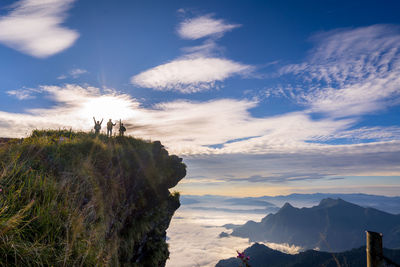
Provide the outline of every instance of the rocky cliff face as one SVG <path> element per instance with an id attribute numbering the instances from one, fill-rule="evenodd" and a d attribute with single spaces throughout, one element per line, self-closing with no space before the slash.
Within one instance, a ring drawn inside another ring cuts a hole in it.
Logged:
<path id="1" fill-rule="evenodd" d="M 178 193 L 170 193 L 169 189 L 175 186 L 186 174 L 186 167 L 178 156 L 169 155 L 160 142 L 148 142 L 128 137 L 108 139 L 104 136 L 95 136 L 90 134 L 65 131 L 34 131 L 32 136 L 23 140 L 12 140 L 0 146 L 0 262 L 11 265 L 96 266 L 164 266 L 169 254 L 166 242 L 166 230 L 175 211 L 180 206 Z"/>

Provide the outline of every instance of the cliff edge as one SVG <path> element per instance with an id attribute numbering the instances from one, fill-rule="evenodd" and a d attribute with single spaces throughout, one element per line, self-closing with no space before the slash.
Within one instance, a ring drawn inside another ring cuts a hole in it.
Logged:
<path id="1" fill-rule="evenodd" d="M 0 145 L 0 262 L 6 265 L 29 266 L 33 265 L 60 266 L 164 266 L 169 254 L 166 239 L 166 230 L 175 211 L 180 206 L 178 193 L 170 193 L 169 189 L 175 186 L 186 174 L 186 167 L 178 156 L 169 155 L 160 142 L 148 142 L 130 137 L 118 137 L 109 139 L 103 135 L 97 136 L 89 133 L 47 130 L 49 131 L 34 131 L 30 137 L 21 140 L 12 139 Z"/>

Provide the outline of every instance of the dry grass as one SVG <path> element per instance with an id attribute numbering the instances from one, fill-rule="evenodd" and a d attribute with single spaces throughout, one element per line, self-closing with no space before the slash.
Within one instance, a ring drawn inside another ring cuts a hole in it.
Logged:
<path id="1" fill-rule="evenodd" d="M 154 155 L 154 143 L 127 137 L 108 139 L 106 136 L 80 132 L 47 130 L 49 131 L 34 131 L 30 137 L 20 141 L 10 142 L 0 147 L 0 264 L 5 265 L 30 266 L 117 266 L 126 265 L 155 266 L 168 257 L 168 249 L 163 237 L 173 212 L 179 205 L 179 194 L 170 194 L 164 185 L 166 180 L 175 175 L 176 164 L 167 153 L 161 155 Z M 178 168 L 186 168 L 180 162 Z"/>

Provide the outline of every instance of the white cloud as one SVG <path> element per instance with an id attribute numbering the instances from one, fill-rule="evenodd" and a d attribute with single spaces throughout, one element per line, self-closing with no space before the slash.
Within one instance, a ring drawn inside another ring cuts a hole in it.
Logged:
<path id="1" fill-rule="evenodd" d="M 380 127 L 377 126 L 373 127 L 364 127 L 338 132 L 331 135 L 325 136 L 321 140 L 344 139 L 352 140 L 357 143 L 359 140 L 365 139 L 385 141 L 400 140 L 400 127 L 396 126 L 392 126 Z"/>
<path id="2" fill-rule="evenodd" d="M 277 243 L 267 242 L 257 242 L 267 246 L 272 249 L 276 250 L 289 254 L 297 254 L 303 250 L 305 250 L 304 249 L 298 246 L 291 244 L 293 245 L 290 245 L 286 243 L 281 244 Z"/>
<path id="3" fill-rule="evenodd" d="M 88 72 L 88 71 L 84 69 L 78 68 L 74 68 L 76 69 L 71 69 L 67 74 L 63 74 L 57 77 L 57 79 L 62 80 L 69 78 L 71 78 L 75 79 L 79 77 L 83 74 L 89 73 Z"/>
<path id="4" fill-rule="evenodd" d="M 181 57 L 164 64 L 159 65 L 136 75 L 131 78 L 131 83 L 137 86 L 163 91 L 176 91 L 182 93 L 194 93 L 209 90 L 213 88 L 219 88 L 218 83 L 226 79 L 236 75 L 247 75 L 253 72 L 254 67 L 230 60 L 219 56 L 217 52 L 224 50 L 216 44 L 215 37 L 220 37 L 227 31 L 232 30 L 240 25 L 227 24 L 222 20 L 213 19 L 210 15 L 184 20 L 180 25 L 178 31 L 181 37 L 187 39 L 195 39 L 208 37 L 204 43 L 200 45 L 182 48 L 185 54 Z"/>
<path id="5" fill-rule="evenodd" d="M 275 183 L 279 180 L 290 182 L 301 180 L 316 181 L 332 175 L 399 175 L 400 145 L 400 131 L 398 127 L 368 127 L 352 129 L 358 120 L 350 119 L 326 119 L 313 120 L 307 112 L 293 112 L 278 116 L 255 118 L 248 111 L 258 106 L 258 102 L 245 100 L 225 99 L 214 100 L 205 102 L 177 101 L 162 103 L 146 108 L 137 100 L 128 95 L 109 90 L 103 91 L 97 88 L 68 84 L 63 86 L 42 86 L 37 89 L 36 96 L 49 98 L 54 105 L 43 108 L 29 109 L 22 113 L 0 111 L 0 131 L 4 137 L 24 137 L 34 129 L 62 128 L 89 131 L 93 128 L 92 117 L 117 120 L 121 119 L 128 128 L 127 134 L 150 140 L 160 140 L 170 152 L 184 156 L 191 176 L 203 176 L 203 183 L 218 180 L 225 181 L 224 175 L 232 175 L 230 182 L 237 178 L 239 182 L 251 180 L 263 183 L 262 179 Z M 333 145 L 323 143 L 336 138 L 352 139 L 349 144 Z M 363 143 L 365 139 L 373 139 L 370 143 Z"/>
<path id="6" fill-rule="evenodd" d="M 3 136 L 24 136 L 30 133 L 32 129 L 67 128 L 79 129 L 87 131 L 93 127 L 90 123 L 92 116 L 117 119 L 121 118 L 132 117 L 138 104 L 135 100 L 126 95 L 113 93 L 102 94 L 98 88 L 90 87 L 84 87 L 68 84 L 61 87 L 57 86 L 42 86 L 36 90 L 43 96 L 51 100 L 56 104 L 46 108 L 27 109 L 24 113 L 12 113 L 0 111 L 0 122 L 4 122 L 4 126 L 0 126 L 0 131 Z"/>
<path id="7" fill-rule="evenodd" d="M 69 84 L 62 86 L 42 86 L 34 91 L 50 99 L 55 103 L 52 107 L 29 109 L 22 113 L 0 112 L 0 121 L 8 122 L 12 120 L 12 126 L 0 128 L 4 136 L 23 136 L 33 128 L 54 128 L 71 127 L 75 129 L 90 130 L 93 116 L 106 119 L 111 118 L 115 120 L 121 119 L 125 121 L 128 126 L 128 133 L 147 139 L 160 140 L 170 148 L 171 152 L 183 155 L 208 154 L 227 154 L 244 153 L 257 154 L 315 152 L 320 153 L 334 147 L 338 152 L 340 147 L 315 143 L 337 138 L 352 138 L 355 145 L 372 136 L 375 142 L 386 142 L 399 139 L 399 130 L 395 127 L 381 127 L 367 128 L 348 130 L 358 121 L 353 119 L 326 119 L 314 120 L 306 112 L 293 112 L 278 116 L 255 118 L 249 113 L 250 109 L 257 107 L 258 103 L 254 101 L 229 99 L 221 99 L 204 102 L 176 101 L 165 103 L 161 103 L 149 108 L 142 107 L 140 103 L 128 95 L 110 91 L 102 91 L 94 87 Z M 352 149 L 358 149 L 354 146 L 343 145 Z"/>
<path id="8" fill-rule="evenodd" d="M 175 60 L 165 64 L 160 65 L 156 67 L 143 72 L 131 78 L 131 82 L 138 86 L 164 91 L 170 90 L 174 91 L 178 91 L 182 93 L 192 93 L 207 90 L 215 86 L 215 82 L 220 82 L 234 75 L 242 75 L 247 73 L 253 68 L 250 66 L 235 62 L 227 59 L 219 58 L 213 58 L 200 57 L 196 58 L 184 58 Z"/>
<path id="9" fill-rule="evenodd" d="M 68 76 L 64 74 L 63 74 L 59 76 L 58 75 L 57 79 L 62 80 L 67 78 Z"/>
<path id="10" fill-rule="evenodd" d="M 177 11 L 177 13 L 181 13 L 182 14 L 186 13 L 186 10 L 183 8 L 179 8 Z"/>
<path id="11" fill-rule="evenodd" d="M 40 58 L 44 58 L 58 53 L 68 48 L 75 42 L 79 35 L 76 31 L 66 28 L 61 25 L 64 21 L 66 16 L 66 12 L 70 7 L 74 0 L 21 0 L 10 7 L 13 9 L 6 15 L 0 17 L 0 42 L 23 53 Z"/>
<path id="12" fill-rule="evenodd" d="M 264 188 L 267 193 L 269 187 L 280 186 L 306 186 L 324 180 L 324 186 L 340 186 L 334 182 L 330 184 L 326 182 L 329 177 L 358 176 L 400 176 L 400 141 L 388 141 L 363 144 L 335 145 L 312 145 L 306 149 L 290 151 L 291 150 L 271 151 L 265 150 L 263 154 L 245 153 L 231 153 L 208 155 L 185 155 L 185 162 L 188 166 L 191 176 L 205 175 L 204 180 L 211 178 L 226 181 L 225 185 L 216 185 L 222 187 L 243 186 L 243 196 L 246 196 L 245 184 L 251 182 L 259 184 L 251 186 L 252 190 L 257 187 Z M 379 184 L 379 177 L 373 182 Z M 188 189 L 189 184 L 181 188 Z M 223 177 L 230 174 L 232 177 Z"/>
<path id="13" fill-rule="evenodd" d="M 400 27 L 388 25 L 373 25 L 373 26 L 333 31 L 318 35 L 313 38 L 318 44 L 311 52 L 308 60 L 302 63 L 285 66 L 280 70 L 280 74 L 294 74 L 298 79 L 295 86 L 287 86 L 287 93 L 300 102 L 310 107 L 310 112 L 322 112 L 334 117 L 357 116 L 375 112 L 399 103 L 400 99 Z"/>
<path id="14" fill-rule="evenodd" d="M 186 56 L 184 57 L 189 58 L 206 58 L 210 57 L 217 56 L 217 52 L 222 50 L 224 49 L 220 48 L 214 40 L 206 40 L 206 41 L 201 44 L 202 45 L 186 47 L 182 48 L 182 50 L 185 54 Z"/>
<path id="15" fill-rule="evenodd" d="M 17 99 L 22 100 L 30 99 L 35 98 L 35 94 L 40 92 L 41 91 L 40 89 L 30 88 L 22 88 L 24 89 L 15 90 L 11 90 L 6 92 L 7 94 L 11 96 L 15 96 Z"/>
<path id="16" fill-rule="evenodd" d="M 180 24 L 177 31 L 180 37 L 186 39 L 191 39 L 193 40 L 211 36 L 214 37 L 222 36 L 224 33 L 240 26 L 241 25 L 235 24 L 230 24 L 221 19 L 215 19 L 210 15 L 206 15 L 204 16 L 200 16 L 195 18 L 187 19 Z"/>
<path id="17" fill-rule="evenodd" d="M 69 73 L 73 78 L 77 78 L 81 75 L 87 73 L 87 70 L 78 68 L 74 69 L 72 69 Z"/>

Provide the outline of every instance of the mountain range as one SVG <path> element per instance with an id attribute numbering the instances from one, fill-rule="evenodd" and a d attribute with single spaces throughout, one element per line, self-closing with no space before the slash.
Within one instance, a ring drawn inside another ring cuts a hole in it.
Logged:
<path id="1" fill-rule="evenodd" d="M 255 243 L 244 251 L 245 255 L 250 257 L 249 264 L 253 267 L 309 267 L 316 266 L 333 267 L 342 266 L 353 267 L 366 266 L 366 248 L 362 247 L 345 252 L 335 253 L 323 252 L 314 250 L 310 250 L 293 255 L 283 253 L 261 244 Z M 216 267 L 235 267 L 240 266 L 241 261 L 237 258 L 228 258 L 230 259 L 220 260 L 216 265 Z M 397 263 L 400 263 L 400 250 L 383 249 L 384 256 Z"/>
<path id="2" fill-rule="evenodd" d="M 395 215 L 372 208 L 365 208 L 341 199 L 337 199 L 328 198 L 322 200 L 319 205 L 309 208 L 296 208 L 287 202 L 276 214 L 269 214 L 259 222 L 249 221 L 243 225 L 233 229 L 232 235 L 247 238 L 254 242 L 261 241 L 265 241 L 277 243 L 286 243 L 293 245 L 300 246 L 305 249 L 318 249 L 324 251 L 338 252 L 360 247 L 365 244 L 365 230 L 383 233 L 383 241 L 384 247 L 391 248 L 400 248 L 400 215 Z"/>
<path id="3" fill-rule="evenodd" d="M 364 207 L 369 207 L 394 214 L 400 214 L 400 196 L 395 196 L 393 197 L 376 195 L 362 194 L 345 194 L 323 193 L 316 193 L 312 194 L 296 194 L 273 196 L 249 197 L 237 198 L 239 197 L 231 197 L 212 195 L 205 195 L 201 196 L 191 195 L 182 195 L 181 198 L 182 205 L 188 207 L 204 207 L 215 207 L 228 209 L 232 207 L 236 209 L 242 208 L 244 214 L 249 212 L 242 206 L 262 207 L 267 209 L 271 212 L 275 212 L 287 202 L 296 207 L 310 207 L 318 204 L 322 199 L 329 198 L 340 198 L 344 200 L 358 205 Z"/>

